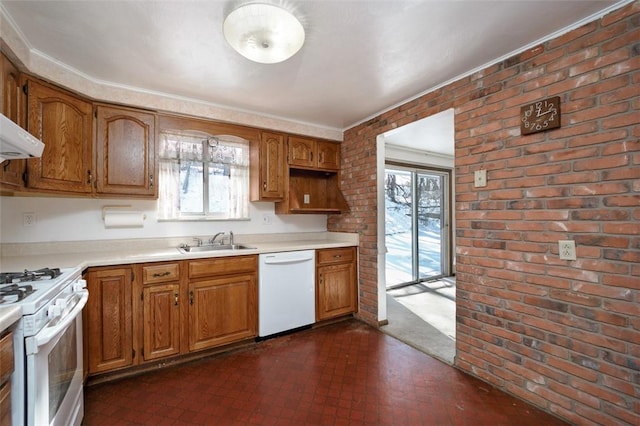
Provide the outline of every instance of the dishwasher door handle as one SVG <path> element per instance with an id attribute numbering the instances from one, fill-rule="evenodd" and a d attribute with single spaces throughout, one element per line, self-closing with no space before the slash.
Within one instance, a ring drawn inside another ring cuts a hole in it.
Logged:
<path id="1" fill-rule="evenodd" d="M 310 254 L 310 256 L 298 257 L 274 256 L 265 256 L 264 260 L 264 264 L 292 264 L 301 263 L 313 260 L 313 258 Z"/>

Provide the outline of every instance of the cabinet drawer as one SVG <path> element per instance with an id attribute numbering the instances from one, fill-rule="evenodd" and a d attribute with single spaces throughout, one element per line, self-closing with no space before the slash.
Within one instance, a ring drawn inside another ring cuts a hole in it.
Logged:
<path id="1" fill-rule="evenodd" d="M 13 333 L 9 332 L 0 338 L 0 384 L 5 382 L 9 377 L 12 373 L 14 369 L 14 358 L 13 337 Z"/>
<path id="2" fill-rule="evenodd" d="M 316 254 L 317 264 L 320 265 L 338 263 L 352 262 L 354 260 L 355 252 L 355 248 L 351 247 L 346 248 L 326 249 L 318 250 Z"/>
<path id="3" fill-rule="evenodd" d="M 203 260 L 189 261 L 189 278 L 207 277 L 217 275 L 226 275 L 240 273 L 257 273 L 257 255 L 250 255 L 248 256 L 238 256 L 214 258 Z"/>
<path id="4" fill-rule="evenodd" d="M 179 279 L 179 263 L 169 263 L 167 264 L 152 265 L 143 267 L 143 284 L 162 282 L 173 281 Z"/>

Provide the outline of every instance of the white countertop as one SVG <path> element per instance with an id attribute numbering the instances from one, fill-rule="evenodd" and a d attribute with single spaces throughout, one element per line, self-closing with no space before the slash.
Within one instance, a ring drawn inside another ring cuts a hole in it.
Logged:
<path id="1" fill-rule="evenodd" d="M 17 306 L 4 306 L 0 308 L 0 334 L 21 318 L 21 307 Z"/>
<path id="2" fill-rule="evenodd" d="M 58 268 L 78 267 L 82 269 L 93 266 L 105 266 L 138 263 L 181 260 L 279 252 L 300 250 L 358 246 L 358 234 L 327 232 L 314 233 L 268 234 L 240 235 L 235 237 L 235 243 L 249 245 L 256 249 L 226 250 L 192 253 L 181 253 L 177 248 L 181 242 L 192 243 L 192 237 L 160 239 L 114 240 L 50 243 L 18 244 L 2 244 L 2 255 L 0 259 L 0 271 L 20 271 L 26 269 L 37 269 L 45 267 Z"/>

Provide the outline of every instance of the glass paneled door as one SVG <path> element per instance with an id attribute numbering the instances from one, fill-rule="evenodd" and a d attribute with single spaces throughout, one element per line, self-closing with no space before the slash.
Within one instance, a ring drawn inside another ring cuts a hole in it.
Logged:
<path id="1" fill-rule="evenodd" d="M 449 173 L 445 171 L 409 168 L 397 166 L 388 166 L 385 170 L 385 211 L 386 281 L 387 288 L 419 282 L 449 274 Z"/>

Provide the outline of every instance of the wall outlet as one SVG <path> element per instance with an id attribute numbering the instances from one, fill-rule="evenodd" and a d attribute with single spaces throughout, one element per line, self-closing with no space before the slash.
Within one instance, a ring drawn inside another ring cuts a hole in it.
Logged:
<path id="1" fill-rule="evenodd" d="M 576 248 L 574 240 L 558 240 L 559 248 L 559 256 L 561 260 L 576 260 Z"/>
<path id="2" fill-rule="evenodd" d="M 36 214 L 32 212 L 28 213 L 23 213 L 23 226 L 28 227 L 35 226 L 36 222 L 37 222 L 36 218 Z"/>
<path id="3" fill-rule="evenodd" d="M 310 202 L 310 195 L 308 194 L 304 194 L 303 199 L 304 197 L 303 203 L 305 204 L 309 204 Z"/>
<path id="4" fill-rule="evenodd" d="M 480 170 L 476 170 L 474 173 L 474 187 L 486 187 L 487 185 L 487 176 L 485 168 Z"/>
<path id="5" fill-rule="evenodd" d="M 273 221 L 273 216 L 269 214 L 263 214 L 262 217 L 262 224 L 265 225 L 271 225 Z"/>

